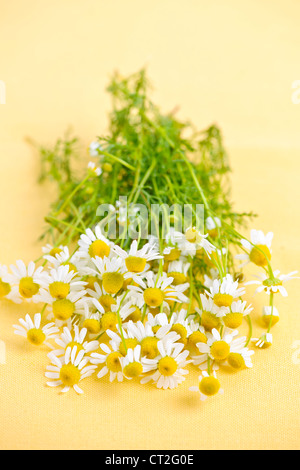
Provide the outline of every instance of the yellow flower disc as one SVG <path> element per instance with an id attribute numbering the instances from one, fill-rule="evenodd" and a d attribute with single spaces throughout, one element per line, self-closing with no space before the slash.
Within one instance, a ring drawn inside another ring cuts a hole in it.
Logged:
<path id="1" fill-rule="evenodd" d="M 188 339 L 189 343 L 195 346 L 198 343 L 207 343 L 207 338 L 205 334 L 199 331 L 194 331 L 189 337 Z"/>
<path id="2" fill-rule="evenodd" d="M 203 311 L 202 313 L 201 320 L 201 324 L 206 330 L 210 331 L 214 328 L 218 329 L 220 326 L 221 325 L 220 318 L 218 318 L 215 314 L 211 314 L 213 313 L 207 311 Z"/>
<path id="3" fill-rule="evenodd" d="M 141 342 L 141 355 L 142 357 L 146 357 L 149 359 L 154 359 L 159 353 L 157 346 L 158 340 L 158 338 L 149 336 L 151 337 L 145 337 Z"/>
<path id="4" fill-rule="evenodd" d="M 71 387 L 79 383 L 81 376 L 80 372 L 78 368 L 72 364 L 66 364 L 61 367 L 60 374 L 60 379 L 65 386 Z"/>
<path id="5" fill-rule="evenodd" d="M 27 338 L 31 344 L 38 346 L 42 344 L 45 341 L 46 337 L 46 336 L 42 330 L 40 329 L 33 328 L 33 329 L 28 330 L 27 334 Z"/>
<path id="6" fill-rule="evenodd" d="M 3 282 L 1 278 L 0 279 L 0 298 L 5 296 L 9 294 L 11 290 L 9 283 Z"/>
<path id="7" fill-rule="evenodd" d="M 136 338 L 128 338 L 124 340 L 126 341 L 125 342 L 127 350 L 130 349 L 134 349 L 138 344 L 138 342 Z M 123 341 L 121 341 L 119 348 L 119 350 L 122 355 L 122 356 L 126 356 L 126 354 L 127 352 L 123 343 Z"/>
<path id="8" fill-rule="evenodd" d="M 87 329 L 88 333 L 93 334 L 99 334 L 101 330 L 100 322 L 96 319 L 87 319 L 83 322 L 82 326 Z"/>
<path id="9" fill-rule="evenodd" d="M 164 260 L 167 261 L 174 261 L 179 259 L 181 252 L 179 249 L 175 248 L 172 248 L 169 254 L 165 254 L 164 256 Z"/>
<path id="10" fill-rule="evenodd" d="M 127 377 L 133 378 L 137 377 L 141 375 L 143 371 L 143 367 L 141 363 L 137 362 L 134 362 L 130 363 L 124 367 L 124 375 Z"/>
<path id="11" fill-rule="evenodd" d="M 116 326 L 118 322 L 117 314 L 113 312 L 107 312 L 105 313 L 104 313 L 100 320 L 102 329 L 105 330 L 110 329 L 108 330 L 115 331 L 116 331 Z"/>
<path id="12" fill-rule="evenodd" d="M 245 363 L 244 359 L 241 354 L 237 353 L 230 353 L 227 359 L 230 366 L 237 370 L 240 370 L 244 368 L 245 367 Z"/>
<path id="13" fill-rule="evenodd" d="M 268 258 L 270 261 L 271 257 L 271 254 L 269 248 L 265 245 L 257 245 L 252 248 L 252 249 L 249 255 L 250 261 L 257 265 L 262 267 L 267 265 L 268 263 Z"/>
<path id="14" fill-rule="evenodd" d="M 108 294 L 115 294 L 123 287 L 124 279 L 123 275 L 121 273 L 115 272 L 108 272 L 103 274 L 102 280 L 103 284 L 103 287 Z"/>
<path id="15" fill-rule="evenodd" d="M 162 291 L 158 288 L 146 288 L 144 292 L 144 299 L 146 304 L 150 307 L 159 307 L 162 303 L 164 299 L 164 295 Z"/>
<path id="16" fill-rule="evenodd" d="M 215 294 L 213 299 L 215 304 L 219 307 L 230 307 L 233 301 L 233 297 L 229 294 L 225 294 L 217 293 L 219 294 Z"/>
<path id="17" fill-rule="evenodd" d="M 19 291 L 22 297 L 27 298 L 31 298 L 38 293 L 39 289 L 40 286 L 36 283 L 34 282 L 32 277 L 25 277 L 20 280 L 19 287 Z"/>
<path id="18" fill-rule="evenodd" d="M 106 359 L 106 365 L 108 369 L 112 372 L 120 372 L 122 369 L 120 361 L 120 358 L 123 356 L 118 352 L 117 351 L 109 354 Z"/>
<path id="19" fill-rule="evenodd" d="M 52 308 L 53 310 L 54 317 L 59 320 L 64 321 L 68 320 L 74 314 L 75 310 L 75 304 L 68 299 L 63 298 L 65 299 L 59 299 L 53 302 Z"/>
<path id="20" fill-rule="evenodd" d="M 125 260 L 125 263 L 127 268 L 129 272 L 138 273 L 140 273 L 144 271 L 146 264 L 146 259 L 144 258 L 132 256 L 128 256 Z"/>
<path id="21" fill-rule="evenodd" d="M 200 392 L 207 396 L 212 396 L 216 394 L 217 394 L 220 389 L 220 383 L 218 379 L 217 380 L 214 376 L 211 376 L 207 377 L 203 377 L 199 385 L 199 388 Z"/>
<path id="22" fill-rule="evenodd" d="M 89 248 L 89 256 L 90 254 L 91 258 L 95 258 L 97 256 L 101 258 L 106 257 L 104 256 L 108 257 L 110 253 L 110 248 L 108 244 L 101 240 L 97 240 L 92 243 L 91 244 Z"/>
<path id="23" fill-rule="evenodd" d="M 158 369 L 161 374 L 165 376 L 172 376 L 176 371 L 178 367 L 178 365 L 174 358 L 173 358 L 169 356 L 164 356 L 166 357 L 161 358 L 158 363 Z"/>
<path id="24" fill-rule="evenodd" d="M 229 328 L 234 329 L 239 327 L 242 323 L 243 318 L 243 314 L 242 313 L 234 312 L 235 313 L 230 313 L 223 317 L 224 324 Z"/>
<path id="25" fill-rule="evenodd" d="M 52 283 L 49 286 L 50 295 L 55 298 L 58 299 L 62 299 L 66 298 L 70 291 L 70 285 L 67 283 L 56 281 Z"/>
<path id="26" fill-rule="evenodd" d="M 212 345 L 210 351 L 210 352 L 214 359 L 218 361 L 222 361 L 226 359 L 228 356 L 230 352 L 230 348 L 229 344 L 224 341 L 220 340 L 221 341 L 215 341 Z"/>

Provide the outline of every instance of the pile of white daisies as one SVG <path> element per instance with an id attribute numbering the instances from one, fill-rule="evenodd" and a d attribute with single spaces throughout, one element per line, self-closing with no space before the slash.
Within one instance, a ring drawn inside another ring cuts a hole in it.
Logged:
<path id="1" fill-rule="evenodd" d="M 35 302 L 41 310 L 31 318 L 29 314 L 15 326 L 15 333 L 24 337 L 35 346 L 45 345 L 49 349 L 48 358 L 50 362 L 46 368 L 47 385 L 54 387 L 59 386 L 64 393 L 72 388 L 78 393 L 84 393 L 79 385 L 82 380 L 95 373 L 100 380 L 107 375 L 110 381 L 137 380 L 144 384 L 149 382 L 162 389 L 173 389 L 183 382 L 191 366 L 201 370 L 198 385 L 189 389 L 199 393 L 201 399 L 223 392 L 215 371 L 224 365 L 229 366 L 236 370 L 252 367 L 251 357 L 255 352 L 247 347 L 252 340 L 257 347 L 268 347 L 272 342 L 270 328 L 279 318 L 277 310 L 273 304 L 273 295 L 276 291 L 287 296 L 283 283 L 294 276 L 295 272 L 283 276 L 276 271 L 271 279 L 265 267 L 266 254 L 270 259 L 272 234 L 264 235 L 261 231 L 251 230 L 251 242 L 242 240 L 243 254 L 239 255 L 244 263 L 252 262 L 263 268 L 264 275 L 257 281 L 259 285 L 257 290 L 266 292 L 272 300 L 263 313 L 268 332 L 260 338 L 240 336 L 238 330 L 245 316 L 249 321 L 252 308 L 243 297 L 246 292 L 239 279 L 234 279 L 230 273 L 221 276 L 215 265 L 211 270 L 211 276 L 204 275 L 202 293 L 193 286 L 191 275 L 193 263 L 196 257 L 205 255 L 214 262 L 218 250 L 207 240 L 207 236 L 191 228 L 185 233 L 171 231 L 164 241 L 163 251 L 156 238 L 152 237 L 142 246 L 134 239 L 127 251 L 105 237 L 99 225 L 81 235 L 75 250 L 71 254 L 67 246 L 44 246 L 40 263 L 31 262 L 27 265 L 21 260 L 9 268 L 0 265 L 0 298 L 16 302 Z M 213 221 L 206 222 L 212 230 Z"/>

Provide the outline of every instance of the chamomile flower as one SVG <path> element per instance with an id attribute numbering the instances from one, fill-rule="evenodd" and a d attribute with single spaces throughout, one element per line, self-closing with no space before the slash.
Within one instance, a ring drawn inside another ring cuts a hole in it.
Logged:
<path id="1" fill-rule="evenodd" d="M 175 332 L 179 337 L 178 341 L 182 342 L 183 344 L 187 344 L 187 339 L 191 332 L 188 320 L 187 319 L 187 310 L 182 309 L 178 312 L 179 313 L 175 312 L 169 317 L 164 313 L 157 314 L 157 321 L 163 326 L 169 328 L 169 331 Z"/>
<path id="2" fill-rule="evenodd" d="M 16 261 L 16 266 L 12 265 L 10 267 L 13 274 L 7 274 L 6 278 L 8 283 L 12 285 L 18 286 L 18 294 L 15 290 L 16 297 L 12 299 L 18 302 L 20 299 L 24 301 L 31 301 L 35 303 L 43 302 L 43 298 L 41 294 L 41 288 L 46 287 L 48 283 L 48 274 L 44 271 L 43 267 L 37 267 L 33 261 L 29 262 L 27 267 L 24 262 L 20 260 Z"/>
<path id="3" fill-rule="evenodd" d="M 257 284 L 259 286 L 254 293 L 266 292 L 268 295 L 277 293 L 278 292 L 284 297 L 288 296 L 287 290 L 285 288 L 282 284 L 292 279 L 296 279 L 295 274 L 297 274 L 297 270 L 285 275 L 283 273 L 281 275 L 279 269 L 273 272 L 274 278 L 267 277 L 269 276 L 265 274 L 258 276 L 260 280 L 254 280 L 246 282 L 245 285 Z"/>
<path id="4" fill-rule="evenodd" d="M 95 157 L 99 156 L 99 153 L 101 149 L 102 148 L 100 143 L 97 141 L 92 141 L 89 147 L 89 153 L 91 157 Z"/>
<path id="5" fill-rule="evenodd" d="M 177 286 L 172 285 L 173 278 L 170 278 L 164 273 L 157 275 L 150 271 L 145 274 L 145 280 L 140 279 L 136 279 L 137 286 L 129 285 L 128 289 L 132 291 L 132 295 L 137 298 L 138 301 L 143 299 L 145 304 L 150 308 L 164 307 L 169 308 L 170 302 L 174 301 L 181 303 L 188 302 L 188 298 L 184 294 L 189 285 L 188 283 Z"/>
<path id="6" fill-rule="evenodd" d="M 90 360 L 92 364 L 99 365 L 103 365 L 97 375 L 98 378 L 101 378 L 108 374 L 110 382 L 117 380 L 118 382 L 122 382 L 124 378 L 121 361 L 122 355 L 116 346 L 113 344 L 108 345 L 104 343 L 100 344 L 100 349 L 102 350 L 103 354 L 92 352 Z"/>
<path id="7" fill-rule="evenodd" d="M 127 379 L 131 379 L 136 378 L 142 375 L 144 371 L 144 369 L 143 365 L 141 361 L 141 345 L 137 345 L 134 349 L 128 349 L 126 356 L 121 358 L 121 362 L 123 374 Z"/>
<path id="8" fill-rule="evenodd" d="M 212 243 L 207 240 L 208 234 L 203 234 L 198 230 L 194 227 L 189 227 L 185 233 L 185 238 L 182 238 L 180 245 L 181 251 L 183 255 L 188 255 L 195 256 L 197 250 L 203 249 L 208 257 L 209 259 L 211 254 L 216 248 Z"/>
<path id="9" fill-rule="evenodd" d="M 233 369 L 237 370 L 241 370 L 245 368 L 252 368 L 253 366 L 251 359 L 251 357 L 254 353 L 254 351 L 250 350 L 246 347 L 244 347 L 244 342 L 234 345 L 234 341 L 233 341 L 230 348 L 230 352 L 227 358 L 227 362 Z"/>
<path id="10" fill-rule="evenodd" d="M 53 254 L 45 254 L 43 258 L 46 259 L 52 268 L 56 269 L 60 266 L 68 266 L 70 272 L 74 270 L 74 273 L 78 273 L 84 272 L 84 263 L 77 254 L 70 255 L 68 247 L 64 247 L 58 252 L 54 251 Z"/>
<path id="11" fill-rule="evenodd" d="M 167 272 L 167 276 L 173 278 L 173 280 L 172 284 L 176 286 L 188 282 L 188 272 L 191 264 L 190 263 L 183 260 L 179 260 L 171 262 L 168 265 Z"/>
<path id="12" fill-rule="evenodd" d="M 62 326 L 76 315 L 81 317 L 87 315 L 89 311 L 89 299 L 85 296 L 86 292 L 84 289 L 80 291 L 71 292 L 64 298 L 54 298 L 50 296 L 44 300 L 49 304 L 47 308 L 50 312 L 48 318 L 50 319 L 54 319 L 57 326 Z"/>
<path id="13" fill-rule="evenodd" d="M 102 282 L 102 286 L 108 294 L 113 295 L 118 293 L 123 287 L 125 281 L 130 275 L 126 270 L 125 264 L 123 259 L 119 257 L 113 257 L 110 259 L 105 256 L 101 258 L 97 256 L 93 261 L 95 268 L 94 273 L 100 277 Z"/>
<path id="14" fill-rule="evenodd" d="M 196 311 L 199 315 L 201 319 L 201 324 L 206 330 L 210 331 L 214 328 L 218 329 L 221 325 L 221 319 L 224 315 L 230 311 L 228 307 L 219 307 L 214 303 L 213 299 L 206 294 L 200 294 L 200 297 L 202 306 L 202 310 L 196 307 Z"/>
<path id="15" fill-rule="evenodd" d="M 169 324 L 163 326 L 159 325 L 157 329 L 152 326 L 153 325 L 152 321 L 147 321 L 144 325 L 141 321 L 135 322 L 129 321 L 126 327 L 133 337 L 136 338 L 141 347 L 141 356 L 146 358 L 153 359 L 160 354 L 159 353 L 157 346 L 158 341 L 160 340 L 164 342 L 176 341 L 180 339 L 180 336 L 175 332 L 169 332 L 170 328 Z M 149 314 L 152 318 L 150 319 L 153 320 L 153 316 Z"/>
<path id="16" fill-rule="evenodd" d="M 215 238 L 218 234 L 218 228 L 222 227 L 221 226 L 221 220 L 217 217 L 212 218 L 211 216 L 210 216 L 206 218 L 205 223 L 207 231 L 210 237 Z"/>
<path id="17" fill-rule="evenodd" d="M 224 392 L 217 377 L 215 372 L 212 372 L 214 373 L 210 375 L 205 371 L 203 371 L 201 376 L 199 376 L 199 385 L 198 387 L 194 386 L 189 388 L 189 390 L 195 392 L 200 393 L 200 400 L 203 401 L 207 399 L 208 397 L 213 396 L 219 393 L 219 394 L 223 394 Z"/>
<path id="18" fill-rule="evenodd" d="M 86 283 L 78 278 L 76 274 L 72 269 L 70 272 L 70 267 L 66 265 L 67 266 L 60 266 L 56 269 L 54 268 L 50 270 L 49 277 L 48 285 L 47 287 L 52 298 L 59 300 L 66 299 L 70 292 L 76 292 L 84 290 Z"/>
<path id="19" fill-rule="evenodd" d="M 279 320 L 279 313 L 276 307 L 274 306 L 265 306 L 263 307 L 262 318 L 263 322 L 266 327 L 272 326 L 278 322 Z"/>
<path id="20" fill-rule="evenodd" d="M 151 243 L 147 243 L 140 249 L 138 249 L 138 244 L 137 240 L 133 240 L 130 247 L 129 252 L 122 249 L 117 245 L 114 246 L 113 251 L 120 257 L 124 260 L 126 267 L 129 272 L 136 273 L 142 273 L 149 268 L 148 262 L 161 259 L 162 257 L 156 247 L 150 244 Z"/>
<path id="21" fill-rule="evenodd" d="M 118 324 L 116 327 L 116 331 L 106 330 L 106 334 L 111 338 L 109 342 L 113 349 L 118 351 L 123 357 L 126 356 L 128 349 L 134 349 L 138 345 L 138 341 L 133 332 L 129 329 L 127 324 L 126 330 L 123 324 L 122 333 Z"/>
<path id="22" fill-rule="evenodd" d="M 184 345 L 180 343 L 158 341 L 157 346 L 160 354 L 154 359 L 142 358 L 142 362 L 144 367 L 144 372 L 154 372 L 141 379 L 141 383 L 145 383 L 152 381 L 156 384 L 157 388 L 169 389 L 174 389 L 185 380 L 185 376 L 189 371 L 183 368 L 191 361 L 186 360 L 189 353 L 186 349 L 183 352 Z"/>
<path id="23" fill-rule="evenodd" d="M 215 329 L 213 329 L 211 337 L 208 339 L 207 343 L 198 343 L 197 347 L 200 352 L 205 355 L 204 358 L 210 357 L 210 359 L 219 363 L 224 361 L 227 359 L 230 352 L 230 344 L 235 336 L 237 335 L 238 331 L 233 331 L 229 333 L 225 331 L 223 336 L 221 337 L 220 333 Z"/>
<path id="24" fill-rule="evenodd" d="M 5 298 L 9 300 L 12 300 L 17 303 L 21 303 L 22 301 L 18 294 L 18 287 L 16 286 L 11 286 L 9 282 L 7 282 L 7 276 L 9 279 L 9 275 L 7 266 L 1 265 L 0 266 L 0 299 L 4 299 Z"/>
<path id="25" fill-rule="evenodd" d="M 26 337 L 31 344 L 38 346 L 44 344 L 51 348 L 52 348 L 51 343 L 48 343 L 48 340 L 55 338 L 59 332 L 59 330 L 53 322 L 49 323 L 42 327 L 41 326 L 41 314 L 37 312 L 34 316 L 33 321 L 28 313 L 25 317 L 25 320 L 21 318 L 19 321 L 21 325 L 13 325 L 15 329 L 14 333 L 21 336 Z"/>
<path id="26" fill-rule="evenodd" d="M 256 230 L 252 229 L 250 233 L 250 237 L 251 243 L 243 238 L 240 242 L 248 253 L 245 253 L 236 255 L 236 259 L 239 259 L 243 261 L 241 268 L 250 262 L 262 267 L 267 266 L 268 262 L 271 258 L 271 254 L 272 252 L 271 247 L 273 236 L 273 232 L 269 232 L 265 235 L 261 230 Z"/>
<path id="27" fill-rule="evenodd" d="M 90 161 L 87 167 L 90 172 L 93 176 L 100 176 L 102 173 L 102 169 L 95 164 L 94 162 Z"/>
<path id="28" fill-rule="evenodd" d="M 260 348 L 267 348 L 271 346 L 273 342 L 273 335 L 270 333 L 265 333 L 267 334 L 263 334 L 260 338 L 252 338 L 252 340 L 250 340 L 256 344 L 254 345 Z"/>
<path id="29" fill-rule="evenodd" d="M 231 275 L 227 274 L 222 280 L 214 280 L 212 285 L 208 294 L 213 300 L 215 304 L 219 307 L 230 307 L 234 299 L 244 295 L 246 289 L 238 287 L 238 281 L 234 281 Z"/>
<path id="30" fill-rule="evenodd" d="M 60 356 L 64 355 L 67 348 L 71 346 L 71 350 L 75 345 L 77 348 L 77 352 L 83 350 L 86 355 L 93 351 L 97 349 L 99 345 L 99 341 L 89 341 L 86 339 L 87 335 L 87 329 L 85 328 L 79 329 L 78 325 L 74 325 L 73 330 L 71 330 L 67 327 L 63 327 L 63 331 L 59 336 L 55 338 L 55 343 L 61 348 L 52 351 L 56 356 Z"/>
<path id="31" fill-rule="evenodd" d="M 86 290 L 91 299 L 91 301 L 97 310 L 102 313 L 104 312 L 111 311 L 112 305 L 116 305 L 117 301 L 117 297 L 118 296 L 107 293 L 103 286 L 100 285 L 101 280 L 97 280 L 99 281 L 94 283 L 94 288 L 93 290 L 88 288 Z M 97 300 L 97 302 L 94 301 Z"/>
<path id="32" fill-rule="evenodd" d="M 66 349 L 65 354 L 62 358 L 58 357 L 51 351 L 48 355 L 52 365 L 47 366 L 47 370 L 45 374 L 46 378 L 53 379 L 46 384 L 49 386 L 54 387 L 63 385 L 62 393 L 68 392 L 72 387 L 78 395 L 83 393 L 83 391 L 78 385 L 80 381 L 92 375 L 96 369 L 96 365 L 87 365 L 89 362 L 89 358 L 85 356 L 85 351 L 82 349 L 77 352 L 77 346 L 72 347 L 74 348 L 69 347 Z"/>
<path id="33" fill-rule="evenodd" d="M 226 327 L 233 329 L 235 329 L 239 327 L 242 323 L 243 317 L 249 315 L 253 309 L 252 305 L 247 305 L 247 301 L 238 300 L 233 302 L 232 303 L 230 307 L 230 311 L 220 316 L 222 316 L 222 320 Z"/>
<path id="34" fill-rule="evenodd" d="M 93 258 L 98 257 L 103 258 L 104 256 L 107 257 L 110 255 L 111 248 L 114 244 L 106 238 L 102 233 L 101 229 L 98 224 L 94 229 L 95 230 L 87 229 L 85 233 L 81 235 L 77 245 L 79 245 L 78 256 L 88 261 Z"/>

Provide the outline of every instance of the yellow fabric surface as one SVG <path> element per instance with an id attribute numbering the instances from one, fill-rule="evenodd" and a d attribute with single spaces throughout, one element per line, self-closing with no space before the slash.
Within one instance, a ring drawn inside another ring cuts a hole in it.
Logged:
<path id="1" fill-rule="evenodd" d="M 299 79 L 299 2 L 290 0 L 269 2 L 258 1 L 218 0 L 213 2 L 165 0 L 139 1 L 54 1 L 35 0 L 2 2 L 0 24 L 0 79 L 6 83 L 6 105 L 0 105 L 0 263 L 9 264 L 20 258 L 26 262 L 39 256 L 41 245 L 37 240 L 44 226 L 43 219 L 54 196 L 52 186 L 37 186 L 38 156 L 23 140 L 27 135 L 42 143 L 51 143 L 71 125 L 82 140 L 83 149 L 96 135 L 104 132 L 110 104 L 105 90 L 111 71 L 118 69 L 125 74 L 134 72 L 146 64 L 155 86 L 154 98 L 166 111 L 180 105 L 179 117 L 191 119 L 200 129 L 215 121 L 222 128 L 232 167 L 233 200 L 237 210 L 257 212 L 260 216 L 252 222 L 255 228 L 274 232 L 273 265 L 283 273 L 299 269 L 300 253 L 299 241 L 300 225 L 299 197 L 300 153 L 299 125 L 300 106 L 291 103 L 292 81 Z M 300 367 L 296 347 L 300 339 L 299 304 L 299 279 L 286 284 L 290 297 L 275 299 L 281 320 L 272 330 L 275 344 L 268 350 L 256 350 L 253 360 L 254 368 L 237 373 L 221 372 L 220 377 L 225 393 L 203 403 L 187 388 L 197 383 L 198 373 L 193 370 L 182 385 L 173 391 L 164 391 L 136 383 L 111 384 L 105 379 L 90 378 L 83 382 L 84 396 L 78 396 L 71 392 L 63 396 L 45 385 L 46 349 L 36 349 L 14 334 L 12 326 L 28 312 L 34 312 L 34 306 L 15 306 L 5 302 L 0 303 L 0 338 L 6 345 L 6 363 L 0 365 L 0 449 L 180 449 L 298 449 L 300 442 Z M 259 336 L 263 330 L 258 319 L 266 297 L 260 294 L 251 299 L 254 306 L 254 335 Z"/>

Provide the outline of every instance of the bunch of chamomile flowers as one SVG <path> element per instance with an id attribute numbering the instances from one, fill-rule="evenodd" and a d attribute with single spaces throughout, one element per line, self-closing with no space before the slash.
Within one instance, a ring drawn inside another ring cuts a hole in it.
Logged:
<path id="1" fill-rule="evenodd" d="M 78 394 L 83 393 L 80 382 L 93 374 L 100 380 L 106 377 L 112 382 L 136 380 L 143 384 L 149 383 L 160 389 L 174 389 L 184 381 L 191 368 L 200 370 L 199 383 L 189 390 L 198 392 L 201 400 L 223 392 L 216 373 L 224 366 L 239 370 L 252 367 L 253 346 L 262 348 L 272 345 L 271 327 L 278 321 L 279 315 L 274 303 L 274 295 L 288 295 L 284 283 L 294 277 L 295 272 L 283 276 L 270 266 L 272 234 L 252 229 L 250 240 L 241 239 L 242 254 L 237 255 L 244 265 L 251 262 L 263 270 L 260 280 L 243 283 L 241 277 L 228 273 L 223 262 L 227 255 L 226 249 L 220 250 L 214 245 L 213 231 L 221 226 L 221 220 L 208 218 L 206 222 L 207 233 L 204 234 L 192 227 L 182 233 L 171 229 L 163 241 L 152 236 L 147 240 L 132 240 L 127 250 L 107 237 L 99 224 L 84 231 L 72 251 L 65 245 L 54 246 L 46 245 L 39 261 L 27 263 L 19 261 L 9 267 L 0 266 L 0 297 L 16 303 L 31 302 L 37 305 L 37 313 L 32 317 L 28 314 L 14 326 L 16 334 L 25 338 L 34 346 L 48 348 L 48 363 L 45 374 L 47 385 L 66 392 L 73 388 Z M 259 338 L 252 338 L 252 327 L 248 336 L 240 336 L 239 329 L 245 319 L 251 325 L 252 306 L 245 299 L 245 286 L 251 282 L 258 283 L 257 292 L 263 291 L 270 299 L 262 311 L 267 333 Z M 209 260 L 207 272 L 203 274 L 197 268 L 199 261 Z"/>

